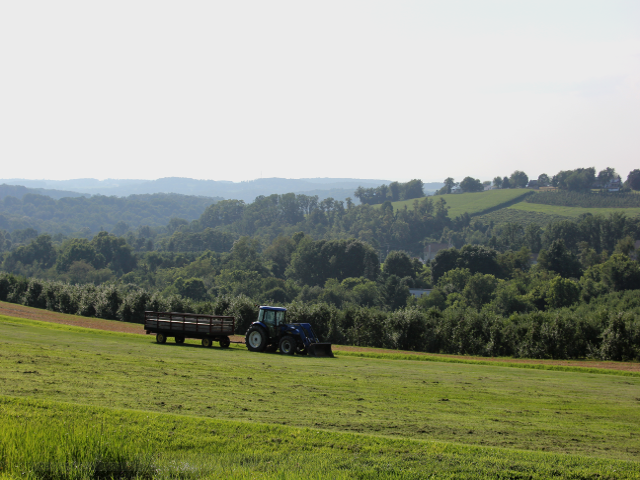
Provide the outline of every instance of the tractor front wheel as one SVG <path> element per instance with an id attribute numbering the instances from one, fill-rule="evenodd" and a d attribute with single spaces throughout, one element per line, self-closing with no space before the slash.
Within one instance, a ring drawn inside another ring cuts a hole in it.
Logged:
<path id="1" fill-rule="evenodd" d="M 249 351 L 256 352 L 263 352 L 267 345 L 267 337 L 266 333 L 262 327 L 258 326 L 251 326 L 247 332 L 245 338 L 247 347 Z"/>
<path id="2" fill-rule="evenodd" d="M 297 348 L 297 343 L 294 337 L 290 336 L 284 336 L 279 343 L 279 347 L 281 354 L 288 355 L 292 355 L 296 352 Z"/>

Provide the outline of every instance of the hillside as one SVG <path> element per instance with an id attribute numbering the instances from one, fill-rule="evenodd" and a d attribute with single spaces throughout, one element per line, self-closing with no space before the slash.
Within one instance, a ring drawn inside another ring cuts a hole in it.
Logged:
<path id="1" fill-rule="evenodd" d="M 166 226 L 170 219 L 176 217 L 191 220 L 199 218 L 206 208 L 218 199 L 214 198 L 171 194 L 136 195 L 123 198 L 100 196 L 54 199 L 45 195 L 26 194 L 20 199 L 10 195 L 0 202 L 0 228 L 10 232 L 20 229 L 32 228 L 39 231 L 55 234 L 60 233 L 67 235 L 82 231 L 91 234 L 102 230 L 113 231 L 116 225 L 121 222 L 120 234 L 143 225 L 156 226 Z"/>
<path id="2" fill-rule="evenodd" d="M 86 197 L 90 196 L 89 194 L 70 191 L 39 188 L 29 188 L 19 185 L 14 185 L 0 184 L 0 201 L 9 196 L 21 199 L 28 194 L 33 194 L 47 196 L 56 199 L 68 197 Z"/>
<path id="3" fill-rule="evenodd" d="M 506 208 L 526 212 L 534 212 L 546 215 L 551 215 L 567 217 L 578 217 L 584 214 L 593 214 L 608 215 L 612 213 L 623 213 L 630 216 L 635 216 L 640 215 L 640 208 L 607 208 L 609 207 L 597 208 L 593 207 L 589 208 L 548 205 L 524 202 L 520 202 Z"/>
<path id="4" fill-rule="evenodd" d="M 507 189 L 503 190 L 493 190 L 475 193 L 451 194 L 432 196 L 431 199 L 436 202 L 444 198 L 449 208 L 449 217 L 454 218 L 465 213 L 468 213 L 473 216 L 478 215 L 494 210 L 505 207 L 531 194 L 531 190 L 515 189 Z M 396 210 L 404 209 L 405 205 L 409 209 L 413 208 L 414 199 L 405 201 L 393 202 L 392 204 Z"/>

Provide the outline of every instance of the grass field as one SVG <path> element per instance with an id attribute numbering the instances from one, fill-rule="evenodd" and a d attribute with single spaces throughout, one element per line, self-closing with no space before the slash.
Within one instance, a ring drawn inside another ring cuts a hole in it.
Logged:
<path id="1" fill-rule="evenodd" d="M 531 193 L 531 190 L 517 189 L 507 189 L 503 190 L 493 190 L 484 192 L 440 195 L 431 197 L 433 201 L 437 201 L 442 197 L 449 207 L 449 217 L 454 218 L 465 213 L 472 215 L 476 215 L 512 202 Z M 406 206 L 411 210 L 415 200 L 409 200 L 392 203 L 395 209 L 402 209 Z"/>
<path id="2" fill-rule="evenodd" d="M 530 224 L 536 224 L 544 228 L 550 223 L 555 221 L 573 218 L 550 213 L 545 213 L 514 208 L 510 207 L 502 208 L 492 212 L 476 217 L 477 220 L 486 224 L 491 222 L 495 225 L 510 223 L 515 223 L 520 225 L 524 228 Z M 514 205 L 526 204 L 525 202 L 521 202 Z"/>
<path id="3" fill-rule="evenodd" d="M 150 336 L 107 332 L 0 316 L 0 472 L 32 471 L 32 478 L 43 478 L 42 469 L 59 472 L 58 478 L 93 478 L 64 474 L 75 463 L 77 473 L 108 468 L 130 471 L 142 478 L 189 478 L 226 476 L 240 478 L 424 478 L 427 474 L 442 478 L 640 478 L 640 377 L 588 372 L 537 370 L 488 365 L 411 361 L 392 356 L 377 358 L 339 354 L 335 360 L 248 353 L 245 347 L 204 349 L 191 342 L 184 346 L 155 344 Z"/>
<path id="4" fill-rule="evenodd" d="M 616 212 L 620 212 L 630 216 L 635 216 L 640 215 L 640 208 L 592 208 L 570 207 L 557 206 L 529 203 L 523 201 L 507 207 L 508 209 L 527 212 L 534 212 L 543 214 L 556 215 L 566 217 L 577 217 L 585 213 L 605 215 Z"/>
<path id="5" fill-rule="evenodd" d="M 575 218 L 585 213 L 608 215 L 614 212 L 621 212 L 629 216 L 635 216 L 640 215 L 640 208 L 589 208 L 554 206 L 524 202 L 526 196 L 532 194 L 533 190 L 513 189 L 505 189 L 474 193 L 441 195 L 432 197 L 435 202 L 440 198 L 444 198 L 450 208 L 449 213 L 450 218 L 454 218 L 465 213 L 478 217 L 480 221 L 487 222 L 492 221 L 496 224 L 507 223 L 519 223 L 523 225 L 534 223 L 544 227 L 550 222 L 565 218 Z M 414 200 L 398 202 L 393 202 L 394 209 L 412 208 Z"/>

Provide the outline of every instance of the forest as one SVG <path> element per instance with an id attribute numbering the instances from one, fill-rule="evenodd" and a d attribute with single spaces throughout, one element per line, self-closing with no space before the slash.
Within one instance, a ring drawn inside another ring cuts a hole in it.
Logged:
<path id="1" fill-rule="evenodd" d="M 144 225 L 154 227 L 164 226 L 173 216 L 192 220 L 198 218 L 207 206 L 219 199 L 215 198 L 173 194 L 156 194 L 134 195 L 122 198 L 97 195 L 87 197 L 83 196 L 67 197 L 56 199 L 46 195 L 30 192 L 31 189 L 13 188 L 4 184 L 2 191 L 9 194 L 0 198 L 0 229 L 7 231 L 22 230 L 30 228 L 43 232 L 73 236 L 85 236 L 95 234 L 102 230 L 113 231 L 119 235 L 131 228 L 136 228 Z"/>

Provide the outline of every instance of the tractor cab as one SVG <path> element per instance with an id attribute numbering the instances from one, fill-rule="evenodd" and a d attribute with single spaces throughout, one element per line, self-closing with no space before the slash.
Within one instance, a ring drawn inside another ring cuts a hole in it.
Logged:
<path id="1" fill-rule="evenodd" d="M 290 324 L 286 323 L 286 308 L 269 306 L 259 306 L 258 321 L 252 323 L 246 333 L 245 341 L 248 349 L 254 352 L 274 351 L 279 350 L 283 354 L 292 355 L 296 353 L 301 354 L 308 354 L 312 356 L 326 356 L 333 357 L 331 343 L 321 343 L 309 323 L 302 323 Z"/>
<path id="2" fill-rule="evenodd" d="M 278 336 L 279 327 L 286 324 L 286 308 L 266 306 L 260 306 L 257 324 L 258 323 L 262 323 L 267 329 L 267 334 L 270 339 L 275 338 Z"/>

